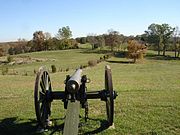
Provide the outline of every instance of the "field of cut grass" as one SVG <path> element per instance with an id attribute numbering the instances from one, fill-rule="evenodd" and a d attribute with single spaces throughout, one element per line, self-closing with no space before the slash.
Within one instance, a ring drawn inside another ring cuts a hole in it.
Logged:
<path id="1" fill-rule="evenodd" d="M 146 57 L 143 62 L 136 64 L 128 63 L 128 59 L 117 57 L 113 57 L 105 62 L 102 62 L 95 67 L 83 69 L 83 74 L 85 74 L 91 79 L 91 83 L 87 84 L 88 90 L 99 90 L 104 89 L 104 67 L 108 64 L 112 68 L 113 83 L 114 89 L 118 92 L 118 96 L 115 102 L 115 117 L 114 119 L 115 129 L 108 129 L 104 126 L 106 122 L 105 103 L 97 100 L 89 100 L 89 116 L 90 118 L 86 124 L 81 118 L 81 125 L 79 129 L 80 134 L 101 134 L 106 135 L 111 134 L 115 135 L 126 134 L 151 134 L 155 135 L 157 134 L 178 135 L 180 132 L 180 60 L 166 59 L 162 57 L 158 57 L 151 51 L 149 56 Z M 1 88 L 0 101 L 0 134 L 5 135 L 3 134 L 9 135 L 13 134 L 22 135 L 36 134 L 36 122 L 33 98 L 33 94 L 35 75 L 32 74 L 27 76 L 17 75 L 0 75 L 0 84 Z M 63 82 L 67 74 L 72 74 L 77 67 L 82 64 L 86 64 L 89 59 L 99 59 L 103 54 L 91 52 L 84 49 L 79 50 L 67 50 L 63 51 L 41 52 L 29 54 L 22 54 L 37 58 L 43 58 L 54 59 L 57 61 L 53 62 L 49 61 L 15 66 L 13 68 L 19 71 L 27 70 L 32 71 L 42 65 L 46 65 L 50 69 L 50 65 L 54 64 L 58 67 L 66 68 L 68 67 L 71 69 L 67 72 L 50 73 L 52 84 L 54 90 L 64 90 L 64 86 Z M 55 135 L 62 134 L 62 129 L 61 125 L 63 122 L 65 113 L 61 101 L 54 101 L 52 104 L 52 113 L 53 127 L 48 131 L 43 134 L 51 134 Z M 80 114 L 83 116 L 83 109 Z"/>

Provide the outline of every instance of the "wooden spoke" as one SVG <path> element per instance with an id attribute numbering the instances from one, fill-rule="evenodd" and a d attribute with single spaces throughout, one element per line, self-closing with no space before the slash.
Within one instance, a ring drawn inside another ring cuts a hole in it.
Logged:
<path id="1" fill-rule="evenodd" d="M 45 98 L 47 98 L 47 94 L 49 93 L 52 91 L 50 77 L 49 78 L 49 73 L 44 69 L 41 68 L 41 69 L 38 73 L 36 77 L 34 93 L 34 99 L 36 115 L 38 123 L 42 128 L 46 128 L 47 126 L 47 122 L 49 118 L 51 111 L 50 112 L 51 108 L 51 102 L 47 99 Z M 49 92 L 46 91 L 51 91 Z"/>

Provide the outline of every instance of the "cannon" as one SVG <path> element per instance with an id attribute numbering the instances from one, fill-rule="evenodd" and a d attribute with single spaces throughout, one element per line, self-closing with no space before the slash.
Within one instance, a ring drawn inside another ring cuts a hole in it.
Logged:
<path id="1" fill-rule="evenodd" d="M 67 109 L 65 119 L 63 133 L 64 135 L 68 135 L 73 134 L 73 135 L 78 134 L 79 116 L 79 109 L 80 107 L 84 109 L 85 111 L 85 115 L 84 117 L 86 122 L 88 119 L 88 100 L 91 99 L 100 99 L 100 100 L 105 102 L 106 104 L 106 110 L 108 127 L 113 125 L 114 111 L 114 99 L 116 98 L 117 94 L 113 89 L 112 76 L 110 66 L 106 65 L 105 68 L 105 85 L 104 89 L 100 90 L 92 91 L 87 91 L 86 83 L 90 82 L 86 75 L 82 75 L 82 69 L 80 69 L 80 68 L 75 71 L 73 75 L 67 75 L 65 81 L 64 80 L 65 85 L 65 89 L 61 91 L 53 91 L 51 83 L 50 76 L 48 72 L 45 68 L 41 67 L 38 72 L 36 78 L 35 82 L 34 95 L 34 100 L 36 116 L 38 125 L 43 129 L 47 129 L 51 122 L 50 120 L 51 112 L 51 104 L 53 100 L 61 100 L 64 104 L 64 109 Z"/>

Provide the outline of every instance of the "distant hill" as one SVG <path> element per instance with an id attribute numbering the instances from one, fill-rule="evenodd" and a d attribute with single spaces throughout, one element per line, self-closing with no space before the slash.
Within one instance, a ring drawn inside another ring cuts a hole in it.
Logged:
<path id="1" fill-rule="evenodd" d="M 0 46 L 2 47 L 3 46 L 9 46 L 10 47 L 19 45 L 20 41 L 15 41 L 13 42 L 0 42 Z M 25 40 L 24 42 L 26 42 Z"/>

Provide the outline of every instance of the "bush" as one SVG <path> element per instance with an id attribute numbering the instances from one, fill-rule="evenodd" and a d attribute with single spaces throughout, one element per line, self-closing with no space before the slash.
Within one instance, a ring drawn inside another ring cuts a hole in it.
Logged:
<path id="1" fill-rule="evenodd" d="M 137 42 L 139 41 L 133 40 L 129 40 L 128 43 L 128 48 L 127 46 L 128 51 L 128 55 L 127 58 L 133 59 L 133 61 L 135 64 L 137 59 L 141 59 L 142 61 L 143 57 L 143 56 L 146 52 L 147 48 L 144 44 Z"/>
<path id="2" fill-rule="evenodd" d="M 82 69 L 88 67 L 88 65 L 80 65 L 80 69 Z"/>
<path id="3" fill-rule="evenodd" d="M 104 60 L 108 59 L 107 56 L 108 55 L 105 55 L 103 56 Z"/>
<path id="4" fill-rule="evenodd" d="M 8 63 L 12 62 L 13 61 L 13 57 L 9 55 L 8 57 L 7 55 L 7 59 Z"/>
<path id="5" fill-rule="evenodd" d="M 56 66 L 55 65 L 51 65 L 52 71 L 52 73 L 56 73 Z"/>
<path id="6" fill-rule="evenodd" d="M 88 67 L 88 65 L 83 65 L 83 69 L 84 68 Z"/>
<path id="7" fill-rule="evenodd" d="M 7 75 L 8 73 L 8 67 L 4 68 L 2 68 L 2 75 Z"/>
<path id="8" fill-rule="evenodd" d="M 83 67 L 84 66 L 80 65 L 80 69 L 83 69 Z"/>
<path id="9" fill-rule="evenodd" d="M 35 68 L 34 70 L 34 74 L 37 74 L 37 72 Z"/>
<path id="10" fill-rule="evenodd" d="M 66 72 L 70 71 L 69 70 L 69 68 L 66 68 Z"/>
<path id="11" fill-rule="evenodd" d="M 92 66 L 96 66 L 97 64 L 97 60 L 89 60 L 88 63 L 88 65 L 92 67 Z"/>

